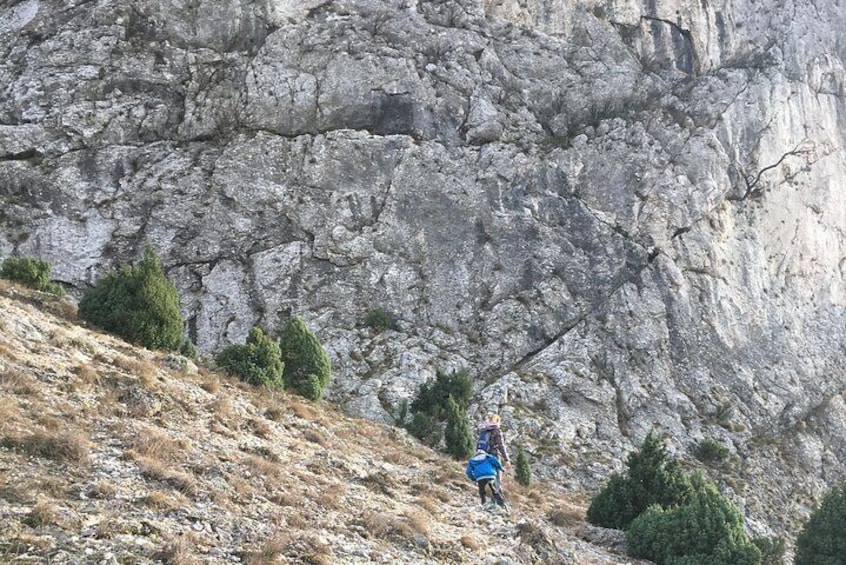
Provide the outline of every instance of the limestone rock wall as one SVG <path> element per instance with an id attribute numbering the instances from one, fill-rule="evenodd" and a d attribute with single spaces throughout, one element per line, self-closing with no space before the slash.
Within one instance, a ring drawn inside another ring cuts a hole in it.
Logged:
<path id="1" fill-rule="evenodd" d="M 846 16 L 838 2 L 564 2 L 557 0 L 246 1 L 242 0 L 4 0 L 0 9 L 0 252 L 39 255 L 53 262 L 55 276 L 78 293 L 152 242 L 180 292 L 190 335 L 204 353 L 243 339 L 253 323 L 276 331 L 292 313 L 302 315 L 331 350 L 336 377 L 329 395 L 355 414 L 391 422 L 399 402 L 439 368 L 468 367 L 479 381 L 478 412 L 500 405 L 511 432 L 551 474 L 596 485 L 652 427 L 668 432 L 679 453 L 702 437 L 717 437 L 731 445 L 738 479 L 731 488 L 763 530 L 786 530 L 808 510 L 807 501 L 842 473 L 843 366 L 846 139 Z M 396 316 L 395 330 L 378 334 L 362 323 L 374 307 Z M 789 476 L 788 486 L 765 494 L 759 483 L 769 472 Z"/>

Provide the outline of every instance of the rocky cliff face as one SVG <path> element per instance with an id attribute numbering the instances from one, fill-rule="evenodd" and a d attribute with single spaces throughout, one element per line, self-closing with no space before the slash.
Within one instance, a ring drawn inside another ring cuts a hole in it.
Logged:
<path id="1" fill-rule="evenodd" d="M 243 338 L 253 323 L 277 330 L 291 312 L 302 315 L 332 351 L 336 377 L 330 396 L 352 413 L 390 422 L 398 403 L 439 368 L 469 367 L 479 380 L 478 410 L 499 404 L 514 436 L 563 478 L 595 485 L 649 428 L 668 431 L 680 453 L 702 437 L 716 437 L 732 447 L 735 479 L 725 486 L 763 530 L 788 531 L 824 486 L 842 475 L 846 430 L 843 359 L 845 310 L 846 154 L 846 12 L 839 0 L 753 2 L 494 0 L 289 1 L 199 0 L 0 0 L 0 252 L 47 257 L 59 279 L 79 291 L 152 242 L 180 292 L 191 336 L 203 352 Z M 376 307 L 396 315 L 396 330 L 377 334 L 361 322 Z M 772 486 L 772 476 L 789 477 L 788 486 Z"/>

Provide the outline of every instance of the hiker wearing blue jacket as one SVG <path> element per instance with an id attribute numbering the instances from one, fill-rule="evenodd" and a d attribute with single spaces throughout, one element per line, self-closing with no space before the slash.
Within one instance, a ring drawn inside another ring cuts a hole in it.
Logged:
<path id="1" fill-rule="evenodd" d="M 502 471 L 503 467 L 496 457 L 482 450 L 477 450 L 477 452 L 468 462 L 466 469 L 466 474 L 470 480 L 475 481 L 478 487 L 482 505 L 486 504 L 486 490 L 489 486 L 492 494 L 493 503 L 502 506 L 505 502 L 496 486 L 497 471 Z"/>

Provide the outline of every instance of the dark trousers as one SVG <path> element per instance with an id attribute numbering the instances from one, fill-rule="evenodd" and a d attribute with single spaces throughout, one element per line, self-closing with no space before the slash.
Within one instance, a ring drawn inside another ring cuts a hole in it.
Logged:
<path id="1" fill-rule="evenodd" d="M 487 497 L 487 489 L 490 489 L 492 498 L 496 503 L 502 505 L 504 501 L 499 491 L 496 486 L 496 480 L 491 478 L 485 478 L 477 481 L 481 503 L 485 505 Z"/>

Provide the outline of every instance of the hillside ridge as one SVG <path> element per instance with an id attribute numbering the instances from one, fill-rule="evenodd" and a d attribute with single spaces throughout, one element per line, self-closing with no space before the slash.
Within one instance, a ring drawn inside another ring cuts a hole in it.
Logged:
<path id="1" fill-rule="evenodd" d="M 344 416 L 328 403 L 314 404 L 283 393 L 260 390 L 208 370 L 174 354 L 136 348 L 109 335 L 87 329 L 77 322 L 73 302 L 0 282 L 0 536 L 0 561 L 11 563 L 537 563 L 622 564 L 635 562 L 620 554 L 620 536 L 583 524 L 585 495 L 543 480 L 527 488 L 508 481 L 514 511 L 508 515 L 480 509 L 474 487 L 463 475 L 463 465 L 422 446 L 402 429 Z M 608 548 L 585 540 L 603 535 Z"/>

